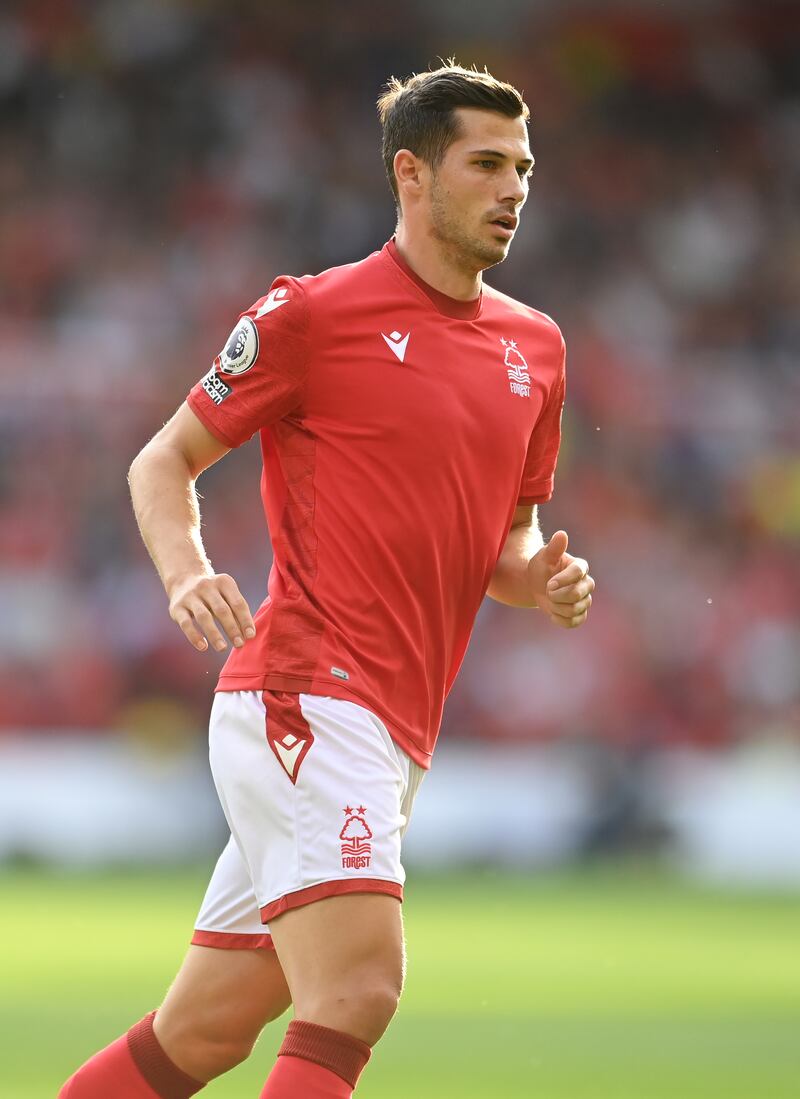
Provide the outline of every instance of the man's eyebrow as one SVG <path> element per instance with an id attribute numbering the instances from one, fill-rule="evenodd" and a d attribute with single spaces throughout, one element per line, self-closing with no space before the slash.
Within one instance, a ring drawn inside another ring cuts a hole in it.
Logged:
<path id="1" fill-rule="evenodd" d="M 496 150 L 485 149 L 471 151 L 470 156 L 489 156 L 503 160 L 510 158 L 506 154 Z M 532 157 L 523 157 L 517 163 L 530 167 L 534 166 L 535 161 Z"/>

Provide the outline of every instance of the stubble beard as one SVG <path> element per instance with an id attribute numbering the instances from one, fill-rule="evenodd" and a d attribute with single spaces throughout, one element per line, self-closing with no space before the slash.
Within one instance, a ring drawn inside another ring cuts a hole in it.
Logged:
<path id="1" fill-rule="evenodd" d="M 447 202 L 447 193 L 434 179 L 430 200 L 430 211 L 433 234 L 451 256 L 454 263 L 461 267 L 474 271 L 480 271 L 499 264 L 506 258 L 507 246 L 500 242 L 493 243 L 469 234 L 452 211 L 452 203 Z"/>

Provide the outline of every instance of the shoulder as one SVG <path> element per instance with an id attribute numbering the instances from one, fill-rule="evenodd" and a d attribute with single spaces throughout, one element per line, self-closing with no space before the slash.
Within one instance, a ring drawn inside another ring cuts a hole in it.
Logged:
<path id="1" fill-rule="evenodd" d="M 298 275 L 282 274 L 277 276 L 264 294 L 255 301 L 243 315 L 249 317 L 260 328 L 264 327 L 307 332 L 310 325 L 329 312 L 340 310 L 347 301 L 361 301 L 379 282 L 384 265 L 380 262 L 381 252 L 376 252 L 359 261 L 326 269 L 319 273 Z"/>
<path id="2" fill-rule="evenodd" d="M 492 314 L 504 319 L 514 319 L 517 323 L 521 321 L 535 331 L 539 337 L 545 340 L 560 354 L 564 354 L 565 342 L 560 327 L 551 316 L 496 289 L 484 284 L 484 299 L 487 303 Z"/>
<path id="3" fill-rule="evenodd" d="M 380 265 L 381 252 L 377 251 L 358 261 L 329 268 L 315 274 L 304 274 L 300 275 L 284 274 L 277 275 L 271 283 L 267 292 L 254 303 L 252 309 L 261 308 L 267 299 L 279 301 L 292 294 L 301 299 L 305 300 L 330 291 L 336 292 L 340 288 L 375 277 L 376 271 Z"/>
<path id="4" fill-rule="evenodd" d="M 243 311 L 218 358 L 221 369 L 228 374 L 243 373 L 257 360 L 260 348 L 267 342 L 274 354 L 283 343 L 287 352 L 290 348 L 295 358 L 301 353 L 306 354 L 315 320 L 340 307 L 344 301 L 364 298 L 362 288 L 375 285 L 381 252 L 376 252 L 360 261 L 328 269 L 316 275 L 277 275 L 265 292 Z"/>
<path id="5" fill-rule="evenodd" d="M 381 252 L 377 250 L 361 260 L 328 268 L 316 274 L 305 274 L 301 276 L 280 276 L 272 286 L 284 285 L 288 288 L 293 287 L 302 295 L 309 306 L 323 304 L 329 299 L 372 283 L 382 269 Z"/>

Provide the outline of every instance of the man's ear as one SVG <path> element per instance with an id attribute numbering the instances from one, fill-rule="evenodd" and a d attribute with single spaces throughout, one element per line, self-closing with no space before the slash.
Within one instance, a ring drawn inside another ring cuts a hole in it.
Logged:
<path id="1" fill-rule="evenodd" d="M 399 149 L 394 158 L 393 166 L 399 192 L 411 200 L 418 197 L 421 190 L 421 178 L 420 174 L 424 163 L 408 149 Z"/>

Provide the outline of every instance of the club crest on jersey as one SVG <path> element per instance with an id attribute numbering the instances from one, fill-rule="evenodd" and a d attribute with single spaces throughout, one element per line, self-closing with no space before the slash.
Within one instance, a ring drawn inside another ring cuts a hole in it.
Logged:
<path id="1" fill-rule="evenodd" d="M 530 377 L 528 365 L 524 357 L 518 348 L 515 340 L 508 340 L 501 338 L 500 342 L 505 349 L 504 361 L 507 371 L 511 392 L 522 397 L 530 397 Z"/>
<path id="2" fill-rule="evenodd" d="M 341 841 L 342 865 L 344 869 L 364 869 L 369 868 L 371 859 L 371 845 L 369 841 L 373 838 L 372 831 L 366 821 L 365 816 L 367 809 L 362 805 L 355 808 L 348 806 L 343 810 L 347 819 L 338 836 Z"/>
<path id="3" fill-rule="evenodd" d="M 243 317 L 231 333 L 225 347 L 220 353 L 215 363 L 223 373 L 230 375 L 239 375 L 250 369 L 257 359 L 259 348 L 259 338 L 255 323 L 248 317 Z"/>

